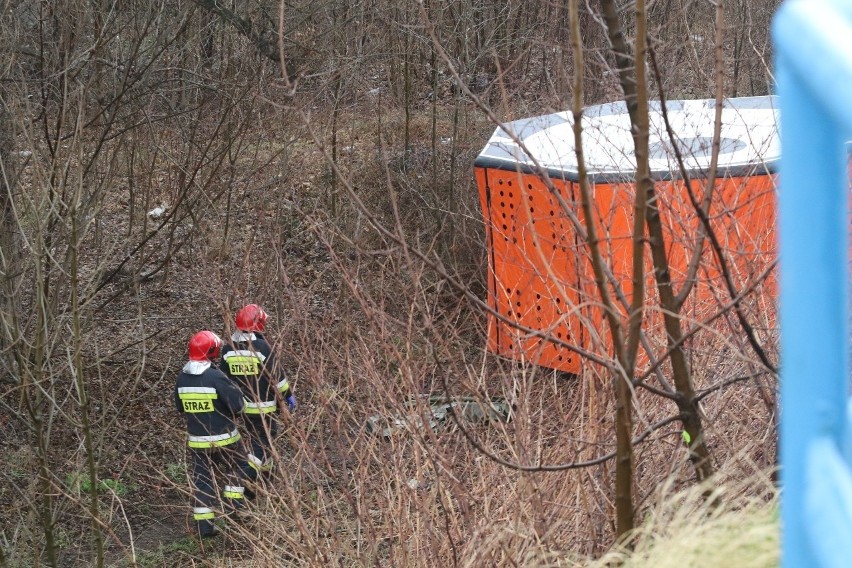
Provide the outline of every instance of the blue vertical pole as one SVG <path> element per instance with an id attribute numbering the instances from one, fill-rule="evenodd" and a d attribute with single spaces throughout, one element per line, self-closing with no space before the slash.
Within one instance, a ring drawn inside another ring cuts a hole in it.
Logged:
<path id="1" fill-rule="evenodd" d="M 808 92 L 781 63 L 778 75 L 782 114 L 782 146 L 780 202 L 781 286 L 782 371 L 781 392 L 781 477 L 783 490 L 782 519 L 784 531 L 783 546 L 784 566 L 797 567 L 817 566 L 806 541 L 804 500 L 808 451 L 812 441 L 824 435 L 839 441 L 844 428 L 848 346 L 846 296 L 846 275 L 847 209 L 844 187 L 844 150 L 836 128 L 823 109 L 814 106 Z"/>
<path id="2" fill-rule="evenodd" d="M 848 240 L 849 224 L 847 162 L 844 140 L 852 125 L 852 41 L 848 17 L 850 2 L 823 0 L 788 0 L 776 16 L 773 32 L 776 44 L 778 92 L 780 96 L 782 153 L 779 198 L 779 226 L 781 270 L 780 301 L 782 364 L 781 397 L 782 562 L 785 567 L 845 566 L 849 561 L 849 546 L 831 546 L 832 534 L 813 529 L 814 522 L 832 528 L 827 516 L 837 520 L 844 516 L 841 496 L 825 488 L 849 485 L 848 462 L 838 458 L 844 445 L 849 370 L 848 299 Z M 835 534 L 847 532 L 848 528 L 834 524 Z M 814 463 L 825 464 L 826 472 L 814 467 Z"/>

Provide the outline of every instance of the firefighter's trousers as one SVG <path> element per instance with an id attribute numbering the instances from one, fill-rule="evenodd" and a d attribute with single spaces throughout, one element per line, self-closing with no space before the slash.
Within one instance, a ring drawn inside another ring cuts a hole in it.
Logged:
<path id="1" fill-rule="evenodd" d="M 208 536 L 214 533 L 214 520 L 219 512 L 228 514 L 238 510 L 243 506 L 244 490 L 240 465 L 242 443 L 234 443 L 227 446 L 197 449 L 189 448 L 192 460 L 193 508 L 193 516 L 200 536 Z"/>
<path id="2" fill-rule="evenodd" d="M 270 471 L 273 466 L 273 460 L 272 445 L 278 431 L 278 420 L 274 413 L 245 416 L 245 431 L 249 439 L 249 455 L 243 467 L 243 476 L 250 481 L 256 481 L 260 473 Z"/>

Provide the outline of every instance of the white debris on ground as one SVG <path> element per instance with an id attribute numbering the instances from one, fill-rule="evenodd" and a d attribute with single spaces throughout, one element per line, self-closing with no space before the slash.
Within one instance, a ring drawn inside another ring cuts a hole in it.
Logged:
<path id="1" fill-rule="evenodd" d="M 166 211 L 168 206 L 165 204 L 161 204 L 149 211 L 148 210 L 147 216 L 152 219 L 157 219 L 161 218 Z"/>

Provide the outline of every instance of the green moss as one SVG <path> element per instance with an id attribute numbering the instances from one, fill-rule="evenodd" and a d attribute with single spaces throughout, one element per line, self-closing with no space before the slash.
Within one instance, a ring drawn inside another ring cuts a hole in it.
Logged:
<path id="1" fill-rule="evenodd" d="M 92 486 L 92 482 L 87 474 L 79 473 L 71 473 L 66 476 L 66 485 L 73 493 L 80 494 L 87 494 L 91 492 Z M 105 478 L 98 481 L 98 488 L 100 493 L 113 493 L 120 497 L 124 497 L 130 491 L 130 487 L 122 482 L 118 479 Z"/>
<path id="2" fill-rule="evenodd" d="M 170 463 L 166 465 L 165 472 L 167 478 L 176 484 L 185 485 L 187 482 L 186 469 L 184 465 L 179 463 Z"/>

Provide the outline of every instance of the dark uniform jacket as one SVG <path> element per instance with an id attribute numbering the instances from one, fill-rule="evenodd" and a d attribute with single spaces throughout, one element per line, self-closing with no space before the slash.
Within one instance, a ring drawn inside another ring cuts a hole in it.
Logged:
<path id="1" fill-rule="evenodd" d="M 275 412 L 278 408 L 278 400 L 289 396 L 289 384 L 285 376 L 279 373 L 271 347 L 260 333 L 235 332 L 231 337 L 232 343 L 223 347 L 222 358 L 222 366 L 225 373 L 239 385 L 246 399 L 245 414 L 250 415 L 257 415 Z"/>
<path id="2" fill-rule="evenodd" d="M 229 445 L 239 440 L 240 436 L 234 421 L 235 415 L 243 411 L 245 403 L 241 391 L 228 378 L 224 373 L 207 362 L 189 361 L 177 378 L 174 395 L 178 411 L 185 414 L 188 436 L 188 446 L 192 448 L 209 448 Z"/>

